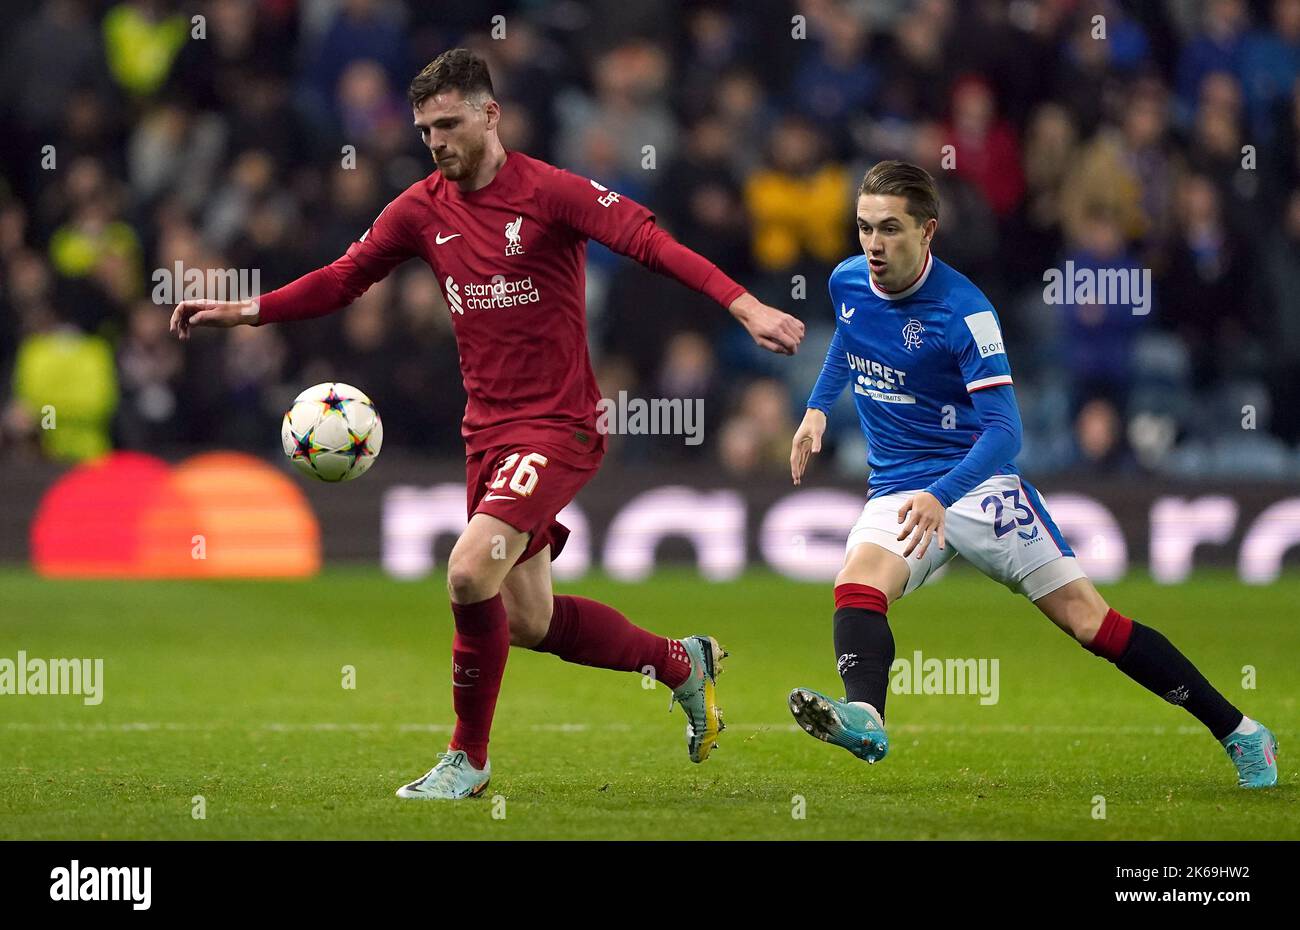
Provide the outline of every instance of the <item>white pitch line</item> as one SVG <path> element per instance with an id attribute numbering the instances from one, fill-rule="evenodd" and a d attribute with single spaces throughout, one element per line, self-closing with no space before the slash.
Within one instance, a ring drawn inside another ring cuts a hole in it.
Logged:
<path id="1" fill-rule="evenodd" d="M 267 722 L 258 724 L 183 723 L 177 722 L 135 722 L 118 723 L 6 722 L 5 730 L 21 732 L 121 733 L 126 732 L 215 732 L 225 730 L 279 733 L 315 732 L 376 733 L 389 732 L 450 733 L 453 725 L 434 723 L 359 723 L 327 722 L 305 723 Z M 922 724 L 897 724 L 890 728 L 891 735 L 960 735 L 964 734 L 1077 735 L 1186 735 L 1204 733 L 1201 726 L 1181 725 L 1175 727 L 1122 725 L 1113 727 L 1036 724 L 965 725 Z M 575 722 L 527 724 L 527 732 L 546 733 L 628 732 L 642 728 L 623 723 L 595 725 Z M 794 723 L 739 724 L 727 725 L 727 732 L 800 732 L 800 728 Z M 1273 732 L 1286 736 L 1291 730 L 1281 729 Z"/>

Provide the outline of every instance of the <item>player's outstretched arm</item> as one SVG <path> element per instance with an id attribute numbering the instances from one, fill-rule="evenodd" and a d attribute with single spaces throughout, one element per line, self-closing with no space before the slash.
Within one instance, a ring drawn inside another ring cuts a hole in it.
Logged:
<path id="1" fill-rule="evenodd" d="M 256 325 L 259 320 L 259 305 L 257 300 L 223 301 L 196 299 L 183 301 L 176 306 L 170 321 L 170 331 L 183 340 L 189 339 L 191 327 L 203 326 L 227 328 L 239 325 Z"/>
<path id="2" fill-rule="evenodd" d="M 652 218 L 647 218 L 634 232 L 624 252 L 654 271 L 674 278 L 686 286 L 708 296 L 726 308 L 761 348 L 778 354 L 794 355 L 804 336 L 805 327 L 802 321 L 776 308 L 763 303 L 730 278 L 710 261 L 682 244 L 656 225 Z"/>
<path id="3" fill-rule="evenodd" d="M 377 236 L 369 236 L 381 224 L 379 219 L 365 237 L 352 245 L 345 254 L 331 264 L 315 270 L 282 287 L 250 300 L 236 301 L 220 301 L 201 299 L 183 301 L 175 308 L 170 329 L 182 339 L 188 339 L 193 326 L 227 327 L 242 325 L 258 325 L 321 317 L 347 306 L 407 257 L 404 239 L 382 252 L 376 244 Z"/>
<path id="4" fill-rule="evenodd" d="M 386 207 L 371 226 L 340 258 L 256 299 L 239 301 L 187 300 L 176 306 L 171 319 L 171 331 L 183 340 L 189 338 L 193 326 L 228 327 L 240 325 L 257 325 L 320 317 L 345 307 L 417 251 L 405 216 L 412 208 L 412 199 L 402 194 Z"/>
<path id="5" fill-rule="evenodd" d="M 608 190 L 595 182 L 556 168 L 550 183 L 538 190 L 556 219 L 568 225 L 579 233 L 639 262 L 655 272 L 669 276 L 727 308 L 761 348 L 780 354 L 793 355 L 804 336 L 805 326 L 800 320 L 760 301 L 724 273 L 710 261 L 679 242 L 656 224 L 653 214 L 643 206 Z"/>
<path id="6" fill-rule="evenodd" d="M 830 340 L 824 364 L 808 400 L 805 416 L 792 441 L 791 470 L 793 484 L 799 485 L 811 455 L 821 451 L 821 440 L 827 426 L 828 412 L 842 393 L 850 378 L 851 374 L 837 329 Z"/>
<path id="7" fill-rule="evenodd" d="M 827 418 L 824 411 L 809 407 L 792 440 L 791 469 L 793 484 L 799 485 L 811 455 L 821 451 L 821 441 L 827 425 Z"/>

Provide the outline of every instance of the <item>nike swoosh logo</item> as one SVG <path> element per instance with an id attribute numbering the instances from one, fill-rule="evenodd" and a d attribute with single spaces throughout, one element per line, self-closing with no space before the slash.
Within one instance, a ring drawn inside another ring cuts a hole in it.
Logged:
<path id="1" fill-rule="evenodd" d="M 504 495 L 488 494 L 483 499 L 484 501 L 499 500 L 515 500 L 516 498 Z"/>
<path id="2" fill-rule="evenodd" d="M 440 233 L 435 235 L 435 241 L 438 246 L 459 236 L 462 234 L 452 234 L 445 237 L 445 239 Z"/>
<path id="3" fill-rule="evenodd" d="M 473 683 L 461 683 L 453 681 L 453 686 L 458 688 L 471 687 L 473 686 Z"/>

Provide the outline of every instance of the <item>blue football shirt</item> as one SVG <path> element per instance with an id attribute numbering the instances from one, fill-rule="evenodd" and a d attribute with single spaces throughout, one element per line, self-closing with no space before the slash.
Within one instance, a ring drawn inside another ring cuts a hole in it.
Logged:
<path id="1" fill-rule="evenodd" d="M 958 271 L 928 253 L 920 275 L 910 286 L 893 294 L 879 289 L 870 278 L 866 255 L 857 255 L 839 264 L 829 278 L 829 293 L 838 319 L 822 373 L 807 404 L 826 413 L 847 384 L 851 383 L 861 426 L 868 440 L 871 495 L 926 488 L 961 463 L 983 430 L 970 394 L 1013 383 L 998 316 L 984 294 Z M 1018 474 L 1013 460 L 998 465 L 993 474 Z"/>

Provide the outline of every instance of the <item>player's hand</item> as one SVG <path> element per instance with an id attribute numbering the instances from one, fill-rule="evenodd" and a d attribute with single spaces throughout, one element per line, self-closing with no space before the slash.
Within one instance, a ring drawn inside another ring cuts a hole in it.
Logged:
<path id="1" fill-rule="evenodd" d="M 944 520 L 946 511 L 942 504 L 933 494 L 922 491 L 909 498 L 898 511 L 898 523 L 905 523 L 897 538 L 900 542 L 911 535 L 903 554 L 904 559 L 916 551 L 916 559 L 922 558 L 932 538 L 937 538 L 938 548 L 942 550 L 944 546 Z"/>
<path id="2" fill-rule="evenodd" d="M 799 485 L 811 454 L 821 452 L 821 440 L 827 424 L 826 414 L 820 410 L 809 408 L 804 417 L 792 440 L 791 469 L 793 484 Z"/>
<path id="3" fill-rule="evenodd" d="M 805 326 L 800 320 L 773 307 L 764 304 L 747 292 L 732 302 L 728 310 L 746 329 L 760 347 L 779 354 L 794 355 L 805 333 Z"/>
<path id="4" fill-rule="evenodd" d="M 191 327 L 204 326 L 227 328 L 239 325 L 252 325 L 257 323 L 259 318 L 259 307 L 256 300 L 233 301 L 219 301 L 203 299 L 182 301 L 176 307 L 170 320 L 170 331 L 183 340 L 189 339 Z"/>

